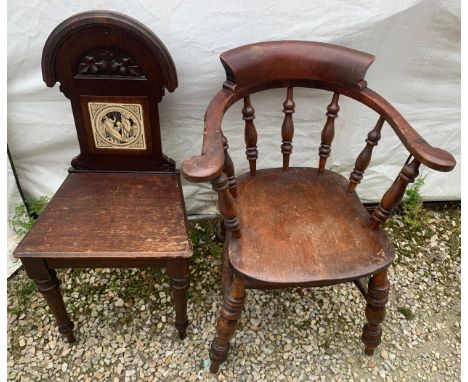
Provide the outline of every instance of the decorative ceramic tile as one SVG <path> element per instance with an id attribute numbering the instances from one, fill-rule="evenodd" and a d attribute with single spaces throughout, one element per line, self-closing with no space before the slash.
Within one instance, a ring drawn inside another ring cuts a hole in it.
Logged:
<path id="1" fill-rule="evenodd" d="M 141 104 L 133 104 L 94 102 L 89 102 L 88 105 L 92 129 L 96 148 L 107 149 L 145 150 L 146 146 L 143 117 L 143 109 Z"/>

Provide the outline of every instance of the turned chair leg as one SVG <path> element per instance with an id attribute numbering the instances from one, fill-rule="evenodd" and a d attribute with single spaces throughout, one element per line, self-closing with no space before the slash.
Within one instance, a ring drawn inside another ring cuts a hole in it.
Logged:
<path id="1" fill-rule="evenodd" d="M 373 355 L 375 348 L 379 346 L 381 342 L 382 329 L 380 325 L 383 321 L 385 317 L 386 309 L 385 307 L 388 300 L 390 285 L 387 276 L 387 269 L 373 275 L 369 281 L 366 297 L 367 303 L 365 313 L 367 320 L 367 324 L 363 327 L 362 341 L 364 342 L 366 355 Z"/>
<path id="2" fill-rule="evenodd" d="M 212 343 L 209 355 L 211 360 L 211 364 L 210 369 L 211 373 L 217 373 L 220 365 L 226 360 L 230 347 L 229 341 L 235 333 L 236 327 L 244 305 L 245 299 L 245 290 L 244 281 L 237 275 L 233 271 L 232 280 L 227 286 L 224 295 L 223 293 L 224 300 L 217 326 L 217 335 Z"/>
<path id="3" fill-rule="evenodd" d="M 170 283 L 175 309 L 175 326 L 178 332 L 179 339 L 185 339 L 187 328 L 189 324 L 187 313 L 188 291 L 189 284 L 188 273 L 188 259 L 167 260 L 167 271 L 170 278 Z"/>
<path id="4" fill-rule="evenodd" d="M 74 325 L 67 312 L 59 286 L 60 284 L 56 276 L 56 272 L 52 269 L 48 269 L 44 261 L 35 259 L 31 260 L 22 260 L 24 266 L 27 273 L 36 283 L 38 291 L 42 294 L 55 318 L 58 327 L 58 331 L 66 338 L 69 343 L 75 342 L 75 337 L 73 331 Z"/>

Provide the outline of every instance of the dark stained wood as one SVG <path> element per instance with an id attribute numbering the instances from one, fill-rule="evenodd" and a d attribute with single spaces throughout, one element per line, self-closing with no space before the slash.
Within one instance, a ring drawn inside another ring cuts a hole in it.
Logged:
<path id="1" fill-rule="evenodd" d="M 219 243 L 223 243 L 225 239 L 226 235 L 226 231 L 223 218 L 221 217 L 223 216 L 219 216 L 218 219 L 218 221 L 216 233 L 216 239 Z"/>
<path id="2" fill-rule="evenodd" d="M 283 155 L 283 171 L 287 171 L 289 167 L 289 161 L 291 153 L 293 148 L 292 141 L 294 133 L 294 127 L 292 115 L 294 112 L 295 104 L 293 98 L 293 87 L 288 87 L 287 91 L 287 95 L 286 99 L 283 104 L 283 113 L 285 114 L 283 122 L 281 131 L 282 135 L 282 140 L 281 151 Z"/>
<path id="3" fill-rule="evenodd" d="M 365 355 L 373 355 L 375 349 L 381 342 L 382 330 L 380 326 L 385 317 L 386 309 L 385 307 L 388 301 L 390 286 L 387 276 L 387 270 L 385 269 L 370 278 L 366 298 L 367 303 L 365 311 L 367 322 L 363 329 L 362 339 L 365 345 Z"/>
<path id="4" fill-rule="evenodd" d="M 240 316 L 245 302 L 245 287 L 242 279 L 238 275 L 233 275 L 232 280 L 228 280 L 228 287 L 223 296 L 223 304 L 217 326 L 217 336 L 212 343 L 210 351 L 210 358 L 212 362 L 210 367 L 210 371 L 217 374 L 220 364 L 226 360 L 230 345 L 229 341 L 234 334 Z"/>
<path id="5" fill-rule="evenodd" d="M 255 111 L 250 102 L 250 97 L 244 97 L 244 106 L 242 110 L 243 118 L 245 125 L 244 136 L 246 147 L 246 157 L 249 162 L 250 174 L 255 177 L 256 171 L 256 161 L 258 157 L 257 142 L 257 132 L 253 121 L 255 118 Z"/>
<path id="6" fill-rule="evenodd" d="M 60 333 L 71 343 L 75 342 L 75 337 L 73 331 L 74 325 L 67 313 L 60 289 L 60 283 L 56 276 L 55 270 L 48 268 L 44 260 L 40 258 L 30 258 L 21 260 L 29 277 L 35 281 L 38 290 L 43 296 L 47 302 L 54 316 Z"/>
<path id="7" fill-rule="evenodd" d="M 352 281 L 367 299 L 366 315 L 368 322 L 362 331 L 366 354 L 372 354 L 381 337 L 380 325 L 384 318 L 389 288 L 386 272 L 394 257 L 394 247 L 379 226 L 399 202 L 407 186 L 417 175 L 417 168 L 422 164 L 439 171 L 450 171 L 457 164 L 451 154 L 428 144 L 389 102 L 367 87 L 364 76 L 374 57 L 365 53 L 329 44 L 301 41 L 280 41 L 251 44 L 233 49 L 222 54 L 220 58 L 226 73 L 226 80 L 207 108 L 205 115 L 203 146 L 201 154 L 189 158 L 182 164 L 181 171 L 188 180 L 196 182 L 210 181 L 217 192 L 219 208 L 226 230 L 223 258 L 222 287 L 224 301 L 217 327 L 217 334 L 210 351 L 211 371 L 215 373 L 226 359 L 243 304 L 245 288 L 268 289 L 296 286 L 320 286 Z M 289 157 L 292 147 L 293 128 L 291 116 L 294 106 L 292 97 L 293 87 L 304 87 L 322 89 L 333 93 L 332 101 L 327 107 L 327 120 L 321 136 L 319 168 L 289 168 Z M 334 135 L 334 121 L 339 110 L 338 97 L 349 97 L 376 111 L 379 119 L 375 129 L 368 134 L 367 145 L 358 157 L 349 181 L 342 176 L 324 169 Z M 390 125 L 414 160 L 406 166 L 370 217 L 354 191 L 370 162 L 373 148 L 380 139 L 380 131 L 385 121 Z M 288 88 L 282 135 L 283 168 L 257 170 L 257 133 L 253 124 L 254 113 L 249 97 L 256 92 L 277 88 Z M 227 190 L 226 153 L 221 124 L 224 114 L 229 107 L 240 99 L 244 99 L 243 118 L 246 122 L 245 140 L 251 172 L 237 177 L 236 199 Z M 368 289 L 363 286 L 362 278 L 371 276 Z"/>
<path id="8" fill-rule="evenodd" d="M 263 42 L 247 45 L 230 50 L 221 54 L 220 58 L 226 72 L 227 80 L 224 86 L 229 90 L 238 91 L 238 87 L 242 87 L 270 81 L 298 79 L 314 79 L 357 88 L 365 87 L 364 76 L 370 64 L 374 61 L 375 57 L 369 54 L 355 50 L 335 45 L 316 42 L 294 41 L 276 41 L 274 42 Z"/>
<path id="9" fill-rule="evenodd" d="M 77 169 L 102 170 L 116 170 L 175 171 L 174 161 L 162 154 L 158 109 L 157 105 L 162 99 L 165 87 L 172 92 L 177 86 L 177 76 L 174 64 L 168 51 L 164 45 L 146 26 L 127 16 L 108 11 L 91 11 L 78 14 L 69 18 L 56 27 L 49 37 L 43 50 L 42 65 L 43 78 L 48 87 L 53 87 L 56 82 L 60 82 L 60 89 L 71 102 L 81 152 L 72 162 L 72 166 Z M 143 105 L 146 149 L 112 149 L 96 147 L 90 121 L 88 106 L 89 102 L 139 103 Z"/>
<path id="10" fill-rule="evenodd" d="M 383 125 L 385 121 L 383 117 L 380 117 L 376 125 L 373 130 L 369 133 L 367 138 L 365 147 L 356 160 L 355 166 L 349 180 L 348 192 L 354 192 L 356 187 L 361 181 L 364 175 L 365 171 L 369 165 L 371 160 L 373 148 L 378 145 L 378 143 L 381 137 L 381 130 Z"/>
<path id="11" fill-rule="evenodd" d="M 223 90 L 219 91 L 208 106 L 205 115 L 203 147 L 201 155 L 189 157 L 182 165 L 181 171 L 188 180 L 199 182 L 211 181 L 219 175 L 223 168 L 224 158 L 221 130 L 221 122 L 225 111 L 238 100 L 259 91 L 276 88 L 293 86 L 316 88 L 336 92 L 362 103 L 378 113 L 393 129 L 407 150 L 424 165 L 439 171 L 451 171 L 456 164 L 454 157 L 444 150 L 432 146 L 420 136 L 392 105 L 377 93 L 368 88 L 364 78 L 365 72 L 361 72 L 359 82 L 354 72 L 346 79 L 347 74 L 338 74 L 337 70 L 354 70 L 353 52 L 363 53 L 344 48 L 333 50 L 333 61 L 337 61 L 336 65 L 320 66 L 320 70 L 312 70 L 319 59 L 326 63 L 332 60 L 321 53 L 311 54 L 310 46 L 317 43 L 302 41 L 293 41 L 292 49 L 277 49 L 290 43 L 289 41 L 261 43 L 263 55 L 275 57 L 266 62 L 272 64 L 259 70 L 257 66 L 266 61 L 251 63 L 252 59 L 246 59 L 253 45 L 248 45 L 223 53 L 222 60 L 226 70 L 227 79 Z M 280 74 L 275 59 L 287 63 L 282 68 Z M 266 79 L 256 80 L 256 74 L 266 75 Z M 295 58 L 300 55 L 300 60 L 288 58 L 291 53 Z M 368 60 L 367 66 L 372 63 L 373 58 Z M 255 66 L 249 69 L 248 62 Z M 299 61 L 305 65 L 296 65 Z M 244 74 L 251 69 L 251 74 Z M 329 82 L 328 78 L 335 79 Z M 288 78 L 292 70 L 293 74 Z M 278 74 L 276 80 L 274 74 Z"/>
<path id="12" fill-rule="evenodd" d="M 147 268 L 166 267 L 170 262 L 174 260 L 173 258 L 155 258 L 148 257 L 109 259 L 108 257 L 94 258 L 89 256 L 85 258 L 81 257 L 68 257 L 64 258 L 48 257 L 45 261 L 49 269 L 68 268 Z"/>
<path id="13" fill-rule="evenodd" d="M 327 159 L 331 152 L 331 144 L 333 140 L 335 132 L 334 121 L 338 116 L 339 108 L 340 110 L 338 103 L 339 93 L 334 92 L 331 103 L 328 105 L 326 114 L 327 120 L 321 134 L 321 144 L 319 148 L 319 154 L 320 158 L 319 165 L 319 170 L 322 174 L 324 171 Z"/>
<path id="14" fill-rule="evenodd" d="M 175 321 L 175 326 L 178 332 L 180 339 L 186 339 L 186 331 L 189 324 L 187 313 L 188 294 L 189 282 L 189 267 L 188 262 L 184 259 L 175 259 L 167 262 L 167 272 L 170 278 L 170 285 L 174 301 L 176 314 Z"/>
<path id="15" fill-rule="evenodd" d="M 356 286 L 364 297 L 366 297 L 367 293 L 367 288 L 364 284 L 363 280 L 365 279 L 363 278 L 360 278 L 353 280 L 354 285 Z"/>
<path id="16" fill-rule="evenodd" d="M 88 11 L 77 14 L 67 19 L 57 26 L 51 34 L 46 43 L 42 58 L 43 78 L 48 87 L 52 87 L 56 82 L 62 80 L 57 76 L 56 57 L 59 53 L 59 48 L 66 42 L 70 35 L 74 34 L 78 31 L 90 28 L 97 28 L 107 34 L 115 29 L 122 30 L 123 32 L 130 31 L 136 36 L 127 36 L 133 41 L 136 37 L 140 41 L 144 43 L 144 48 L 148 50 L 151 54 L 155 65 L 160 65 L 165 87 L 172 93 L 178 86 L 178 82 L 174 64 L 171 56 L 167 49 L 159 38 L 149 29 L 145 25 L 130 17 L 113 11 L 99 10 L 101 11 Z M 87 51 L 91 49 L 89 44 L 98 45 L 91 41 L 87 41 L 85 47 Z M 95 35 L 94 37 L 98 40 L 104 36 Z M 127 48 L 131 49 L 130 44 L 126 44 Z M 121 41 L 117 46 L 121 46 Z"/>
<path id="17" fill-rule="evenodd" d="M 387 191 L 379 204 L 374 210 L 371 216 L 371 227 L 376 230 L 379 226 L 379 225 L 387 220 L 391 212 L 401 201 L 404 195 L 406 189 L 409 183 L 413 183 L 416 177 L 418 176 L 420 163 L 418 160 L 414 159 L 413 161 L 404 165 L 402 170 L 396 180 Z"/>
<path id="18" fill-rule="evenodd" d="M 106 174 L 84 173 L 70 173 L 28 234 L 20 243 L 14 253 L 21 258 L 36 257 L 39 253 L 41 258 L 72 258 L 101 257 L 110 259 L 157 258 L 191 257 L 191 249 L 187 236 L 187 230 L 179 180 L 176 174 L 155 175 L 134 173 Z"/>
<path id="19" fill-rule="evenodd" d="M 81 153 L 72 160 L 72 170 L 33 227 L 16 248 L 14 255 L 22 261 L 28 275 L 35 281 L 56 319 L 59 329 L 69 342 L 74 342 L 73 325 L 67 313 L 54 268 L 115 267 L 119 268 L 152 267 L 166 267 L 170 278 L 176 313 L 175 324 L 180 338 L 185 338 L 188 323 L 187 316 L 188 264 L 192 251 L 188 235 L 185 209 L 179 173 L 173 160 L 162 154 L 158 109 L 157 105 L 162 99 L 165 88 L 171 92 L 177 87 L 177 75 L 171 56 L 160 40 L 144 25 L 125 15 L 107 11 L 93 11 L 78 14 L 64 21 L 51 34 L 45 45 L 42 58 L 43 79 L 50 88 L 60 81 L 60 89 L 71 102 Z"/>
<path id="20" fill-rule="evenodd" d="M 280 169 L 257 170 L 257 174 L 254 178 L 247 174 L 238 177 L 238 213 L 241 223 L 241 240 L 229 240 L 229 260 L 235 270 L 241 274 L 251 279 L 271 284 L 299 285 L 350 280 L 370 274 L 386 267 L 393 260 L 394 252 L 393 247 L 382 231 L 374 231 L 369 228 L 369 215 L 356 195 L 347 193 L 348 180 L 336 173 L 327 170 L 321 175 L 317 169 L 292 167 L 285 173 Z"/>
<path id="21" fill-rule="evenodd" d="M 181 167 L 181 171 L 186 179 L 196 182 L 212 182 L 215 178 L 219 176 L 224 166 L 224 146 L 222 138 L 221 123 L 224 113 L 235 100 L 234 94 L 229 93 L 223 90 L 217 93 L 205 112 L 205 123 L 202 155 L 190 157 L 184 161 Z"/>
<path id="22" fill-rule="evenodd" d="M 234 198 L 236 197 L 236 190 L 237 184 L 235 174 L 235 170 L 233 162 L 229 154 L 228 149 L 229 147 L 227 138 L 223 135 L 222 140 L 223 138 L 224 154 L 225 158 L 224 165 L 224 171 L 227 177 L 228 181 L 228 186 L 229 190 Z"/>
<path id="23" fill-rule="evenodd" d="M 431 146 L 424 138 L 420 136 L 392 105 L 375 92 L 367 88 L 362 91 L 360 95 L 356 95 L 356 99 L 370 107 L 384 117 L 386 122 L 389 123 L 409 153 L 415 157 L 420 162 L 430 168 L 439 171 L 447 172 L 452 170 L 456 164 L 455 158 L 445 150 Z"/>
<path id="24" fill-rule="evenodd" d="M 240 237 L 239 220 L 237 213 L 237 209 L 233 198 L 231 194 L 228 189 L 228 179 L 225 173 L 223 171 L 217 178 L 212 181 L 212 189 L 218 193 L 218 205 L 220 214 L 223 218 L 224 226 L 225 230 L 231 232 L 236 237 Z"/>

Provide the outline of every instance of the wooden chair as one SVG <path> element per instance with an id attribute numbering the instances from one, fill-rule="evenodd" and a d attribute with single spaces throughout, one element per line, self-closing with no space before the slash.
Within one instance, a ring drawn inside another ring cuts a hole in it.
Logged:
<path id="1" fill-rule="evenodd" d="M 365 313 L 367 320 L 362 336 L 366 354 L 371 355 L 381 341 L 381 324 L 384 318 L 389 289 L 387 270 L 394 257 L 394 248 L 380 226 L 399 203 L 408 184 L 415 180 L 421 163 L 437 171 L 451 171 L 456 163 L 452 155 L 428 144 L 386 100 L 368 88 L 364 76 L 374 57 L 369 54 L 329 44 L 297 41 L 257 43 L 236 48 L 221 54 L 221 60 L 228 79 L 207 107 L 202 154 L 186 160 L 181 167 L 184 177 L 195 182 L 210 181 L 218 196 L 218 203 L 226 234 L 223 264 L 223 303 L 217 327 L 217 335 L 210 348 L 211 370 L 214 374 L 227 357 L 230 339 L 233 335 L 245 301 L 245 288 L 269 289 L 273 288 L 322 286 L 351 281 L 359 287 L 367 302 Z M 293 87 L 317 88 L 333 92 L 321 136 L 318 168 L 289 168 L 294 130 L 293 117 L 295 106 L 293 95 Z M 374 110 L 378 115 L 375 127 L 370 131 L 348 179 L 326 168 L 335 130 L 334 124 L 339 112 L 339 99 L 344 96 L 351 98 Z M 371 216 L 364 208 L 355 190 L 371 160 L 372 151 L 379 141 L 381 129 L 387 121 L 411 155 Z M 287 88 L 281 136 L 282 168 L 256 169 L 258 153 L 254 110 L 249 96 L 254 93 L 273 88 Z M 233 104 L 242 98 L 244 105 L 242 111 L 245 128 L 246 156 L 250 166 L 249 172 L 236 177 L 233 163 L 228 153 L 228 142 L 221 129 L 223 114 Z M 360 279 L 371 276 L 367 289 Z"/>
<path id="2" fill-rule="evenodd" d="M 173 93 L 177 86 L 177 74 L 172 58 L 163 43 L 144 25 L 127 16 L 107 11 L 95 11 L 78 14 L 62 22 L 50 35 L 43 50 L 42 71 L 45 83 L 51 88 L 60 81 L 60 89 L 71 102 L 81 153 L 73 159 L 69 174 L 43 213 L 15 250 L 15 256 L 21 259 L 27 273 L 36 283 L 55 316 L 59 330 L 71 343 L 75 340 L 72 323 L 67 313 L 54 269 L 108 267 L 122 268 L 165 267 L 170 277 L 176 313 L 175 325 L 180 338 L 186 337 L 187 319 L 188 261 L 192 254 L 187 228 L 185 209 L 179 174 L 174 162 L 162 154 L 158 106 L 166 89 Z"/>

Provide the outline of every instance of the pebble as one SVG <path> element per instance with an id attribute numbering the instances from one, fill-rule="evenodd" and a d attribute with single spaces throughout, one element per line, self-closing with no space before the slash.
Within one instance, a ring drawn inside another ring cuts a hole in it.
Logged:
<path id="1" fill-rule="evenodd" d="M 124 301 L 122 299 L 118 298 L 115 302 L 114 304 L 116 307 L 120 307 L 124 306 Z"/>
<path id="2" fill-rule="evenodd" d="M 375 357 L 366 357 L 359 337 L 365 320 L 364 311 L 365 302 L 357 289 L 349 283 L 326 287 L 275 291 L 249 290 L 238 328 L 231 342 L 231 350 L 227 362 L 215 378 L 205 370 L 211 340 L 215 334 L 221 299 L 218 285 L 221 247 L 213 256 L 212 230 L 206 223 L 198 222 L 202 230 L 197 231 L 203 242 L 195 245 L 198 255 L 192 259 L 191 268 L 192 277 L 188 310 L 189 320 L 188 338 L 182 341 L 176 338 L 173 326 L 174 309 L 166 276 L 147 269 L 85 269 L 74 275 L 68 270 L 58 270 L 64 296 L 75 324 L 76 342 L 73 346 L 66 344 L 57 331 L 54 320 L 40 294 L 34 291 L 29 302 L 19 298 L 17 294 L 29 281 L 22 268 L 8 280 L 8 379 L 22 381 L 46 380 L 87 382 L 114 381 L 249 381 L 345 381 L 364 382 L 383 380 L 388 382 L 407 381 L 441 381 L 453 381 L 460 378 L 460 220 L 458 211 L 438 212 L 429 211 L 432 228 L 426 226 L 424 234 L 408 230 L 397 214 L 389 220 L 388 229 L 397 250 L 397 258 L 388 271 L 391 288 L 387 314 L 383 326 L 382 348 L 377 348 Z M 409 309 L 416 315 L 411 319 L 400 312 Z"/>

